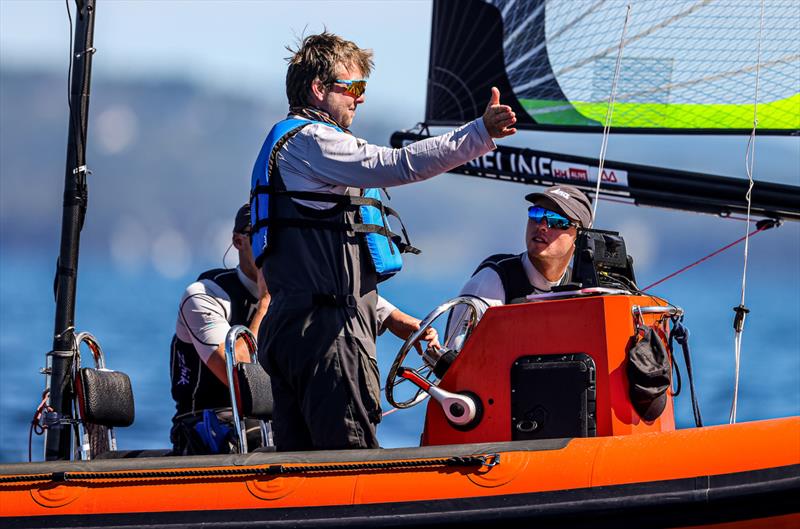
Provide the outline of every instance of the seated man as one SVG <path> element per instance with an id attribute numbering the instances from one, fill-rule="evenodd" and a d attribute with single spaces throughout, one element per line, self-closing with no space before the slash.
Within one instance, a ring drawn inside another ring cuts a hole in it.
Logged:
<path id="1" fill-rule="evenodd" d="M 485 259 L 477 268 L 460 292 L 460 296 L 477 296 L 491 306 L 525 302 L 527 295 L 549 292 L 553 286 L 565 284 L 570 281 L 570 264 L 575 247 L 578 227 L 589 228 L 593 222 L 591 203 L 588 197 L 575 187 L 567 185 L 555 185 L 541 192 L 528 194 L 525 198 L 533 204 L 528 210 L 528 219 L 525 237 L 527 251 L 520 254 L 496 254 Z M 462 323 L 463 310 L 456 310 L 451 317 L 447 335 L 452 338 L 458 332 L 456 327 Z"/>
<path id="2" fill-rule="evenodd" d="M 237 211 L 232 237 L 232 245 L 238 251 L 239 265 L 233 269 L 212 269 L 201 274 L 196 282 L 189 285 L 181 298 L 175 332 L 171 347 L 170 365 L 172 394 L 176 407 L 171 436 L 175 455 L 190 455 L 229 452 L 232 439 L 230 426 L 219 422 L 216 410 L 232 407 L 227 381 L 225 355 L 225 339 L 230 327 L 243 324 L 256 334 L 269 305 L 270 296 L 253 258 L 250 242 L 250 205 L 246 204 Z M 236 345 L 236 361 L 251 362 L 245 342 L 240 339 Z"/>

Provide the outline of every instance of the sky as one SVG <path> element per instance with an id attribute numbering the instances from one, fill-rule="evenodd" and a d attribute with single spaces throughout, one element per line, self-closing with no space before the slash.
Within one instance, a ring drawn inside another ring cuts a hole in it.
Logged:
<path id="1" fill-rule="evenodd" d="M 411 128 L 424 117 L 425 93 L 430 37 L 432 4 L 431 0 L 331 1 L 199 0 L 99 0 L 96 11 L 94 79 L 191 79 L 212 89 L 241 94 L 267 101 L 284 101 L 285 47 L 295 43 L 298 37 L 328 29 L 375 51 L 376 68 L 371 76 L 366 103 L 358 110 L 361 121 L 379 117 L 397 122 L 397 128 Z M 0 0 L 0 63 L 7 67 L 44 68 L 65 71 L 69 36 L 65 2 L 58 0 Z M 665 139 L 648 135 L 609 140 L 607 158 L 731 176 L 745 176 L 746 138 L 719 137 L 714 140 L 717 156 L 709 156 L 708 146 L 691 137 L 670 137 L 668 148 L 662 148 Z M 756 179 L 788 183 L 797 182 L 800 163 L 786 164 L 787 157 L 800 158 L 800 142 L 795 138 L 759 138 Z M 592 135 L 526 133 L 508 141 L 545 150 L 597 157 L 600 149 L 599 137 Z"/>
<path id="2" fill-rule="evenodd" d="M 413 120 L 421 121 L 424 107 L 424 90 L 408 88 L 425 86 L 430 27 L 431 2 L 426 0 L 410 1 L 317 1 L 207 0 L 186 1 L 164 0 L 98 0 L 96 10 L 94 75 L 99 78 L 162 77 L 187 78 L 218 89 L 264 98 L 277 90 L 282 94 L 285 69 L 286 46 L 295 43 L 298 36 L 316 33 L 326 28 L 375 51 L 377 67 L 370 80 L 381 90 L 370 91 L 367 98 L 383 109 L 396 99 L 416 108 Z M 64 69 L 69 35 L 65 2 L 58 0 L 0 0 L 0 60 L 7 65 Z"/>

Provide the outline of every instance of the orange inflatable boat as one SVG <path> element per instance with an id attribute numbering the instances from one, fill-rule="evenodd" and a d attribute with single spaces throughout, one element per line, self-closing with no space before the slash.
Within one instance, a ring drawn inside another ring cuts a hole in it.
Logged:
<path id="1" fill-rule="evenodd" d="M 496 521 L 504 526 L 541 527 L 798 527 L 800 517 L 800 417 L 728 425 L 675 430 L 670 391 L 666 393 L 663 411 L 654 420 L 644 421 L 631 403 L 626 363 L 637 325 L 663 330 L 676 308 L 650 296 L 576 292 L 572 297 L 490 308 L 471 331 L 439 381 L 433 371 L 402 366 L 408 346 L 401 350 L 387 386 L 394 404 L 405 408 L 422 400 L 423 388 L 400 400 L 401 382 L 414 379 L 431 394 L 420 448 L 289 453 L 261 452 L 217 456 L 167 457 L 146 452 L 110 452 L 92 461 L 0 465 L 0 500 L 4 527 L 96 527 L 129 526 L 278 527 L 477 526 Z M 438 310 L 425 320 L 426 325 L 446 310 Z M 461 298 L 442 307 L 472 302 Z"/>
<path id="2" fill-rule="evenodd" d="M 238 454 L 171 458 L 166 451 L 117 451 L 109 429 L 133 422 L 132 390 L 128 376 L 104 369 L 102 350 L 91 335 L 73 332 L 80 232 L 86 210 L 86 148 L 95 0 L 78 0 L 71 75 L 72 83 L 61 245 L 56 278 L 56 330 L 45 373 L 48 377 L 46 462 L 0 465 L 0 527 L 38 528 L 177 527 L 479 527 L 690 528 L 800 528 L 800 417 L 705 427 L 693 397 L 696 427 L 676 431 L 673 409 L 673 362 L 671 339 L 680 328 L 681 308 L 640 292 L 621 238 L 609 232 L 581 230 L 601 244 L 576 249 L 570 284 L 553 293 L 529 296 L 526 303 L 487 308 L 479 298 L 460 297 L 435 309 L 401 348 L 387 376 L 386 399 L 398 409 L 426 403 L 427 410 L 419 448 L 304 452 L 249 451 L 241 417 L 259 420 L 268 441 L 269 406 L 264 403 L 266 376 L 256 363 L 233 365 L 232 348 L 240 332 L 254 350 L 254 338 L 243 328 L 233 328 L 227 343 L 231 409 Z M 434 7 L 427 124 L 455 124 L 480 113 L 468 88 L 484 94 L 496 83 L 507 97 L 514 97 L 508 76 L 489 71 L 504 61 L 502 13 L 518 15 L 529 35 L 544 35 L 545 2 L 507 2 L 502 12 L 491 2 L 437 0 Z M 759 182 L 753 202 L 733 179 L 610 162 L 605 166 L 615 178 L 611 198 L 728 215 L 738 211 L 762 215 L 775 226 L 780 218 L 800 220 L 796 187 Z M 538 184 L 564 182 L 595 189 L 588 176 L 597 165 L 593 160 L 500 146 L 493 161 L 485 158 L 453 170 L 464 174 Z M 576 124 L 599 125 L 548 92 L 526 101 L 538 110 L 529 114 L 517 103 L 518 127 L 566 129 Z M 444 345 L 408 355 L 425 329 L 448 315 Z M 549 65 L 544 42 L 533 41 L 514 64 Z M 681 105 L 692 114 L 679 128 L 716 108 L 732 105 Z M 89 344 L 98 369 L 80 368 L 79 344 Z M 534 74 L 543 88 L 558 87 L 552 71 L 525 75 L 523 89 Z M 735 26 L 727 22 L 720 29 L 706 32 L 715 39 Z M 685 384 L 694 395 L 690 364 L 686 360 Z M 693 28 L 689 45 L 675 48 L 684 56 L 699 34 Z M 565 31 L 603 3 L 599 2 L 570 22 Z M 439 59 L 466 60 L 465 65 L 436 63 Z M 646 119 L 622 125 L 636 131 Z M 437 112 L 440 108 L 459 110 L 457 116 Z M 658 60 L 645 53 L 647 70 Z M 718 78 L 698 69 L 697 78 Z M 679 13 L 688 16 L 704 3 Z M 691 61 L 703 68 L 712 61 Z M 460 94 L 469 105 L 452 100 Z"/>

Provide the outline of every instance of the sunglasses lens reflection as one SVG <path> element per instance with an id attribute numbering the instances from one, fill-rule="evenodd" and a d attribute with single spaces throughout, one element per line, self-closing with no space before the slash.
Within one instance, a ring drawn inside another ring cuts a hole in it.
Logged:
<path id="1" fill-rule="evenodd" d="M 365 80 L 344 80 L 338 79 L 334 82 L 344 85 L 345 89 L 345 93 L 354 97 L 359 97 L 365 93 L 367 81 Z"/>
<path id="2" fill-rule="evenodd" d="M 346 91 L 356 97 L 363 95 L 366 89 L 366 81 L 353 81 L 350 85 Z"/>
<path id="3" fill-rule="evenodd" d="M 528 217 L 536 223 L 541 223 L 544 219 L 547 223 L 548 228 L 566 230 L 571 226 L 571 221 L 565 217 L 553 211 L 537 206 L 530 206 L 528 212 Z"/>

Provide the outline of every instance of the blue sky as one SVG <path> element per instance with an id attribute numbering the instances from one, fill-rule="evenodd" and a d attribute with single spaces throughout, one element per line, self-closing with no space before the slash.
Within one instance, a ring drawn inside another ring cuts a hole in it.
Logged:
<path id="1" fill-rule="evenodd" d="M 190 79 L 212 88 L 242 94 L 278 104 L 284 102 L 285 46 L 296 41 L 297 37 L 327 28 L 375 51 L 376 67 L 371 78 L 366 103 L 358 112 L 363 121 L 378 116 L 397 123 L 397 128 L 408 128 L 423 119 L 432 5 L 431 0 L 327 1 L 201 0 L 98 0 L 93 73 L 97 78 L 167 78 Z M 68 31 L 65 3 L 60 0 L 1 0 L 0 5 L 0 62 L 3 66 L 45 68 L 66 71 Z M 716 138 L 713 150 L 689 137 L 634 137 L 623 140 L 611 137 L 607 158 L 734 176 L 744 176 L 745 138 Z M 797 183 L 800 170 L 800 142 L 795 138 L 759 138 L 756 179 Z M 596 156 L 599 151 L 599 137 L 583 135 L 525 133 L 509 143 L 533 145 L 541 149 Z"/>
<path id="2" fill-rule="evenodd" d="M 405 109 L 413 109 L 413 119 L 421 120 L 424 108 L 424 91 L 430 33 L 431 1 L 317 1 L 201 0 L 197 1 L 151 0 L 99 0 L 97 4 L 94 73 L 99 77 L 188 78 L 212 87 L 269 99 L 275 92 L 282 97 L 285 69 L 286 45 L 294 42 L 299 35 L 318 32 L 326 28 L 375 51 L 377 66 L 371 79 L 377 88 L 368 92 L 369 107 L 387 109 L 399 100 Z M 66 70 L 68 27 L 65 3 L 60 0 L 1 0 L 0 5 L 0 59 L 4 65 L 45 67 Z"/>

